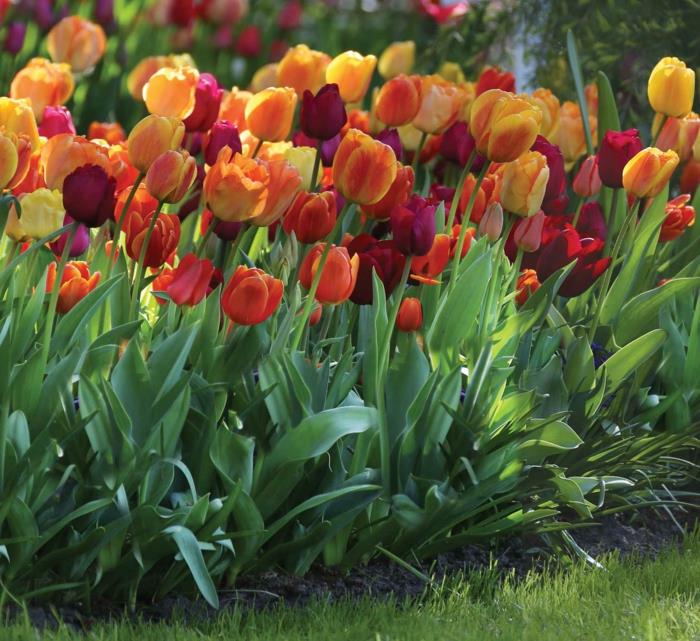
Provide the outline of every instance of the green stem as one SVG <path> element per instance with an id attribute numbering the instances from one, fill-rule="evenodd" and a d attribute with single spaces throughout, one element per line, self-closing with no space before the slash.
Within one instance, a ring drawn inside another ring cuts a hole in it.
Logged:
<path id="1" fill-rule="evenodd" d="M 413 159 L 412 166 L 413 171 L 417 184 L 417 171 L 419 163 L 420 156 L 424 146 L 427 139 L 428 133 L 422 132 L 418 147 L 416 151 Z"/>
<path id="2" fill-rule="evenodd" d="M 573 218 L 572 225 L 575 229 L 577 225 L 579 220 L 582 208 L 585 199 L 581 197 L 578 204 Z"/>
<path id="3" fill-rule="evenodd" d="M 129 316 L 129 320 L 135 320 L 138 312 L 138 305 L 142 285 L 143 275 L 145 268 L 145 259 L 153 231 L 163 205 L 161 200 L 151 218 L 141 249 L 134 277 L 131 305 Z"/>
<path id="4" fill-rule="evenodd" d="M 311 179 L 311 183 L 309 186 L 309 191 L 314 191 L 317 184 L 317 180 L 321 162 L 321 154 L 322 142 L 320 139 L 317 144 L 317 145 L 314 163 Z"/>
<path id="5" fill-rule="evenodd" d="M 386 347 L 381 356 L 379 372 L 383 388 L 384 375 L 390 359 L 391 341 L 403 296 L 403 292 L 410 273 L 412 258 L 410 254 L 406 259 L 402 275 L 394 293 L 394 299 L 390 311 L 385 335 L 384 335 L 382 344 Z"/>
<path id="6" fill-rule="evenodd" d="M 460 175 L 452 201 L 446 228 L 448 234 L 453 226 L 460 199 L 463 192 L 465 182 L 470 170 L 476 155 L 476 148 L 471 153 L 463 170 Z"/>
<path id="7" fill-rule="evenodd" d="M 194 255 L 198 258 L 200 258 L 210 238 L 214 232 L 214 230 L 219 221 L 217 217 L 213 216 L 208 226 L 206 231 L 199 244 Z M 239 236 L 242 232 L 242 229 L 239 234 Z"/>
<path id="8" fill-rule="evenodd" d="M 128 195 L 120 214 L 119 218 L 116 222 L 114 231 L 112 249 L 111 254 L 108 258 L 108 262 L 105 281 L 110 279 L 115 261 L 116 252 L 118 248 L 120 240 L 120 234 L 123 227 L 126 216 L 135 194 L 145 175 L 145 172 L 140 172 L 137 177 Z"/>
<path id="9" fill-rule="evenodd" d="M 257 144 L 252 155 L 252 157 L 254 160 L 257 156 L 262 146 L 264 141 L 260 139 Z"/>

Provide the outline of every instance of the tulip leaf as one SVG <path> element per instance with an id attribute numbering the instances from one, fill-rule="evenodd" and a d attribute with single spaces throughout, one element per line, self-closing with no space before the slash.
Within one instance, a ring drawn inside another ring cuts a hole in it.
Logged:
<path id="1" fill-rule="evenodd" d="M 619 345 L 624 345 L 658 325 L 660 309 L 680 294 L 687 294 L 700 286 L 700 277 L 675 279 L 653 289 L 642 293 L 629 300 L 622 308 L 617 320 L 614 333 L 616 341 Z"/>
<path id="2" fill-rule="evenodd" d="M 570 66 L 575 86 L 583 124 L 588 156 L 594 154 L 594 147 L 591 134 L 587 104 L 585 97 L 583 80 L 580 62 L 574 37 L 572 31 L 568 29 L 567 34 L 567 49 Z"/>
<path id="3" fill-rule="evenodd" d="M 598 138 L 600 141 L 608 130 L 620 131 L 621 125 L 613 91 L 609 80 L 604 72 L 598 70 L 597 77 L 598 99 Z"/>
<path id="4" fill-rule="evenodd" d="M 609 358 L 599 370 L 599 376 L 606 376 L 606 393 L 610 393 L 616 390 L 624 380 L 628 376 L 634 372 L 652 356 L 663 344 L 667 337 L 667 333 L 662 329 L 656 329 L 628 343 Z"/>

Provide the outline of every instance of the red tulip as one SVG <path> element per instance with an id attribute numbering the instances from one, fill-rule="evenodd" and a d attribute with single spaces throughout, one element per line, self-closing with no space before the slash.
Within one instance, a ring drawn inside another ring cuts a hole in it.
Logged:
<path id="1" fill-rule="evenodd" d="M 208 292 L 211 279 L 214 273 L 214 266 L 208 259 L 200 260 L 193 254 L 187 254 L 182 259 L 173 274 L 172 282 L 168 286 L 166 292 L 177 305 L 184 305 L 193 306 L 198 304 Z"/>

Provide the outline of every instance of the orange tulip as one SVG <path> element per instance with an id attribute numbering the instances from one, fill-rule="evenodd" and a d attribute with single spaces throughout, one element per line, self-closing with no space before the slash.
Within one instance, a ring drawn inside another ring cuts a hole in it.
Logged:
<path id="1" fill-rule="evenodd" d="M 325 84 L 326 69 L 331 59 L 326 53 L 312 50 L 303 43 L 289 49 L 277 65 L 277 86 L 292 87 L 300 98 L 305 90 L 309 90 L 315 95 L 320 88 Z"/>
<path id="2" fill-rule="evenodd" d="M 60 284 L 56 310 L 62 314 L 67 313 L 96 287 L 100 279 L 100 271 L 91 275 L 87 263 L 83 261 L 70 261 L 65 265 Z M 46 279 L 46 293 L 53 291 L 57 274 L 57 263 L 53 262 L 49 266 Z"/>
<path id="3" fill-rule="evenodd" d="M 528 101 L 498 89 L 491 89 L 478 96 L 472 105 L 470 119 L 470 131 L 475 139 L 478 152 L 495 162 L 509 162 L 517 158 L 531 147 L 537 137 L 542 119 L 542 111 L 532 106 Z"/>
<path id="4" fill-rule="evenodd" d="M 538 212 L 541 206 L 549 177 L 549 170 L 545 156 L 537 151 L 529 151 L 521 155 L 518 159 L 506 164 L 500 189 L 500 200 L 504 209 L 519 216 L 528 217 Z"/>
<path id="5" fill-rule="evenodd" d="M 173 68 L 181 66 L 188 66 L 195 67 L 194 62 L 188 53 L 179 55 L 161 56 L 154 56 L 143 58 L 130 73 L 127 78 L 127 88 L 131 96 L 136 100 L 143 101 L 143 88 L 153 74 L 163 68 L 169 67 Z"/>
<path id="6" fill-rule="evenodd" d="M 117 144 L 108 146 L 108 154 L 112 169 L 112 174 L 116 180 L 116 188 L 117 192 L 128 187 L 130 188 L 137 180 L 139 172 L 136 168 L 132 166 L 129 160 L 128 151 L 125 146 Z M 96 144 L 103 144 L 103 139 L 95 138 Z"/>
<path id="7" fill-rule="evenodd" d="M 196 89 L 199 79 L 199 72 L 193 67 L 187 66 L 172 68 L 162 68 L 151 76 L 143 88 L 143 98 L 149 112 L 156 115 L 180 119 L 184 119 L 191 114 L 195 106 Z"/>
<path id="8" fill-rule="evenodd" d="M 39 147 L 39 135 L 36 120 L 29 101 L 25 99 L 14 99 L 2 96 L 0 98 L 0 129 L 8 133 L 13 133 L 17 135 L 25 135 L 31 143 L 32 151 L 36 151 Z"/>
<path id="9" fill-rule="evenodd" d="M 30 151 L 27 172 L 20 182 L 15 184 L 14 178 L 11 182 L 14 184 L 12 191 L 14 195 L 19 196 L 26 193 L 30 193 L 42 188 L 46 187 L 43 176 L 43 172 L 40 166 L 40 152 L 31 152 L 31 145 L 25 135 L 18 137 L 26 140 L 26 144 L 30 147 Z"/>
<path id="10" fill-rule="evenodd" d="M 623 170 L 623 188 L 639 198 L 652 198 L 659 194 L 669 181 L 672 174 L 679 163 L 679 159 L 677 153 L 671 150 L 663 152 L 656 148 L 650 147 L 640 151 L 628 161 Z"/>
<path id="11" fill-rule="evenodd" d="M 250 91 L 256 93 L 268 88 L 277 86 L 277 63 L 270 63 L 263 66 L 256 71 L 251 80 L 249 87 Z"/>
<path id="12" fill-rule="evenodd" d="M 46 186 L 50 189 L 57 189 L 62 190 L 64 179 L 77 168 L 87 164 L 100 166 L 110 177 L 112 173 L 112 167 L 109 157 L 107 148 L 96 144 L 83 137 L 70 134 L 59 134 L 52 137 L 46 144 L 41 152 L 41 165 L 43 169 Z"/>
<path id="13" fill-rule="evenodd" d="M 693 148 L 700 131 L 700 118 L 695 112 L 691 112 L 685 117 L 680 119 L 669 117 L 664 122 L 659 133 L 658 130 L 660 123 L 663 118 L 663 114 L 657 114 L 654 120 L 652 131 L 655 135 L 658 131 L 655 146 L 663 151 L 671 149 L 677 152 L 682 161 L 688 160 L 693 155 Z"/>
<path id="14" fill-rule="evenodd" d="M 586 151 L 586 142 L 583 124 L 579 104 L 569 101 L 565 101 L 561 106 L 559 116 L 559 125 L 556 139 L 556 143 L 560 148 L 564 157 L 567 168 L 574 164 Z M 589 115 L 589 124 L 594 145 L 596 142 L 597 120 L 594 115 Z"/>
<path id="15" fill-rule="evenodd" d="M 546 138 L 551 142 L 555 141 L 559 123 L 560 100 L 548 89 L 543 88 L 539 88 L 532 92 L 531 97 L 525 97 L 528 101 L 540 108 L 542 115 L 542 122 L 540 128 L 540 134 Z"/>
<path id="16" fill-rule="evenodd" d="M 74 83 L 72 74 L 69 65 L 62 63 L 53 63 L 43 58 L 32 58 L 25 67 L 17 72 L 12 81 L 10 89 L 10 96 L 14 99 L 26 98 L 30 101 L 35 117 L 40 120 L 44 112 L 45 107 L 65 104 L 73 93 Z"/>
<path id="17" fill-rule="evenodd" d="M 30 140 L 24 135 L 19 135 L 12 133 L 4 133 L 0 129 L 0 190 L 5 189 L 14 189 L 24 180 L 30 168 L 32 153 Z"/>
<path id="18" fill-rule="evenodd" d="M 140 171 L 145 173 L 157 157 L 169 150 L 173 150 L 178 148 L 184 137 L 185 129 L 183 122 L 176 118 L 154 115 L 149 115 L 137 123 L 130 133 L 127 141 L 130 163 Z"/>
<path id="19" fill-rule="evenodd" d="M 104 54 L 106 46 L 106 36 L 101 26 L 86 20 L 78 16 L 65 17 L 53 27 L 47 36 L 47 48 L 52 59 L 57 62 L 68 63 L 75 72 L 80 73 L 94 67 Z"/>
<path id="20" fill-rule="evenodd" d="M 333 180 L 338 191 L 346 198 L 361 205 L 370 205 L 379 202 L 390 188 L 396 177 L 397 169 L 396 158 L 392 148 L 355 129 L 350 129 L 342 140 L 335 154 L 333 165 Z"/>
<path id="21" fill-rule="evenodd" d="M 337 84 L 342 100 L 347 103 L 353 103 L 360 102 L 366 94 L 378 59 L 373 55 L 364 56 L 354 51 L 347 51 L 335 57 L 328 65 L 326 72 L 326 82 L 330 84 Z"/>
<path id="22" fill-rule="evenodd" d="M 238 266 L 222 293 L 221 298 L 221 306 L 227 317 L 237 324 L 247 326 L 261 323 L 268 319 L 279 307 L 284 289 L 282 281 L 271 276 L 260 269 Z"/>
<path id="23" fill-rule="evenodd" d="M 151 195 L 159 201 L 169 203 L 177 203 L 184 197 L 194 182 L 197 172 L 195 159 L 186 151 L 180 151 L 170 150 L 158 157 L 149 168 L 145 178 L 146 187 Z"/>
<path id="24" fill-rule="evenodd" d="M 88 132 L 88 139 L 102 139 L 112 145 L 115 145 L 126 142 L 126 135 L 122 126 L 118 123 L 97 122 L 95 121 L 89 125 Z"/>
<path id="25" fill-rule="evenodd" d="M 423 314 L 420 299 L 413 297 L 406 297 L 401 303 L 396 322 L 397 328 L 403 332 L 413 332 L 419 330 L 423 323 Z"/>
<path id="26" fill-rule="evenodd" d="M 149 241 L 144 260 L 144 266 L 154 268 L 162 266 L 176 250 L 180 237 L 180 221 L 177 215 L 159 213 Z M 138 212 L 133 212 L 128 218 L 123 228 L 126 238 L 125 246 L 128 256 L 135 261 L 139 260 L 147 232 L 155 212 L 150 213 L 143 217 Z"/>
<path id="27" fill-rule="evenodd" d="M 247 128 L 245 116 L 245 109 L 248 102 L 253 96 L 252 92 L 244 91 L 235 87 L 229 92 L 225 93 L 220 106 L 219 115 L 219 120 L 225 120 L 236 126 L 240 133 Z"/>
<path id="28" fill-rule="evenodd" d="M 148 191 L 145 184 L 141 183 L 137 188 L 125 214 L 126 218 L 123 224 L 123 229 L 129 224 L 128 219 L 132 214 L 136 214 L 142 219 L 146 218 L 156 210 L 158 202 Z M 117 198 L 115 209 L 115 220 L 119 221 L 120 217 L 130 193 L 131 189 L 130 187 L 120 191 Z"/>
<path id="29" fill-rule="evenodd" d="M 398 127 L 412 122 L 421 106 L 421 98 L 422 84 L 419 76 L 408 76 L 401 74 L 386 82 L 379 91 L 374 108 L 377 118 L 388 127 Z"/>
<path id="30" fill-rule="evenodd" d="M 473 204 L 470 216 L 470 221 L 476 224 L 479 224 L 485 212 L 487 204 L 487 196 L 482 182 L 477 191 Z M 466 178 L 464 184 L 458 207 L 459 219 L 460 221 L 466 209 L 476 186 L 477 179 L 473 174 L 468 173 Z"/>
<path id="31" fill-rule="evenodd" d="M 238 153 L 233 153 L 228 147 L 224 147 L 219 153 L 216 163 L 208 171 L 204 181 L 204 196 L 208 207 L 215 217 L 226 222 L 243 222 L 260 215 L 266 206 L 269 191 L 270 175 L 266 166 L 260 161 L 248 158 Z"/>
<path id="32" fill-rule="evenodd" d="M 339 304 L 347 300 L 353 292 L 357 279 L 360 261 L 359 253 L 350 258 L 347 248 L 331 245 L 319 282 L 315 297 L 320 304 Z M 321 257 L 325 248 L 325 243 L 317 243 L 307 254 L 302 262 L 299 272 L 299 281 L 305 289 L 309 290 L 318 269 Z"/>
<path id="33" fill-rule="evenodd" d="M 667 242 L 675 239 L 682 235 L 685 230 L 695 224 L 695 211 L 693 206 L 687 204 L 690 199 L 690 194 L 681 194 L 681 195 L 669 201 L 665 207 L 666 216 L 661 228 L 659 238 L 659 242 Z"/>
<path id="34" fill-rule="evenodd" d="M 426 256 L 413 256 L 411 263 L 411 275 L 412 279 L 424 284 L 437 284 L 440 282 L 435 278 L 440 275 L 447 265 L 450 259 L 451 245 L 451 239 L 447 234 L 441 233 L 435 235 L 432 247 Z"/>
<path id="35" fill-rule="evenodd" d="M 246 104 L 245 113 L 247 128 L 256 138 L 270 142 L 277 142 L 285 140 L 290 133 L 296 105 L 297 97 L 293 89 L 288 87 L 278 87 L 263 90 L 253 96 Z"/>
<path id="36" fill-rule="evenodd" d="M 413 126 L 424 133 L 439 134 L 443 132 L 455 122 L 460 113 L 465 97 L 459 88 L 455 85 L 442 80 L 439 76 L 427 76 L 422 78 L 421 101 L 420 107 L 413 121 Z"/>
<path id="37" fill-rule="evenodd" d="M 413 190 L 414 182 L 414 175 L 413 170 L 410 166 L 406 166 L 397 161 L 397 170 L 395 178 L 385 195 L 376 203 L 362 206 L 362 213 L 371 218 L 378 220 L 386 220 L 390 217 L 392 209 L 396 206 L 405 203 L 409 198 Z"/>
<path id="38" fill-rule="evenodd" d="M 681 192 L 694 194 L 700 181 L 700 162 L 691 157 L 685 164 L 681 173 L 679 184 Z"/>
<path id="39" fill-rule="evenodd" d="M 332 192 L 326 191 L 319 193 L 310 193 L 302 190 L 296 197 L 284 216 L 283 223 L 283 230 L 289 235 L 294 232 L 298 240 L 303 243 L 314 243 L 324 238 L 333 230 L 337 215 L 335 198 Z"/>
<path id="40" fill-rule="evenodd" d="M 453 259 L 456 253 L 461 231 L 461 224 L 457 224 L 452 227 L 450 239 L 450 247 L 449 258 Z M 465 233 L 465 238 L 461 252 L 461 258 L 464 258 L 467 254 L 471 246 L 475 239 L 477 231 L 477 228 L 473 227 L 468 227 Z"/>
<path id="41" fill-rule="evenodd" d="M 533 269 L 524 269 L 518 278 L 516 286 L 516 302 L 518 306 L 524 305 L 528 298 L 540 287 L 540 283 L 538 279 L 537 272 Z"/>
<path id="42" fill-rule="evenodd" d="M 270 225 L 279 219 L 291 204 L 302 187 L 302 178 L 299 171 L 282 158 L 268 161 L 261 161 L 267 168 L 269 177 L 268 190 L 268 195 L 265 206 L 260 214 L 250 219 L 251 224 L 261 227 Z"/>

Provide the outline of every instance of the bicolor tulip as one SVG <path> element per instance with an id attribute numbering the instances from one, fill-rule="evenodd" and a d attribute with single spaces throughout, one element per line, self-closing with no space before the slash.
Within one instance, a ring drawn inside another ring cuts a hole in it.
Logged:
<path id="1" fill-rule="evenodd" d="M 517 280 L 516 289 L 516 302 L 518 306 L 523 306 L 530 296 L 535 293 L 540 286 L 540 282 L 537 273 L 534 269 L 524 269 L 520 274 Z"/>
<path id="2" fill-rule="evenodd" d="M 356 253 L 351 257 L 347 248 L 331 245 L 319 281 L 315 297 L 320 304 L 339 304 L 346 301 L 355 290 L 361 258 Z M 325 249 L 325 244 L 319 243 L 310 249 L 301 264 L 299 271 L 299 281 L 304 288 L 309 290 L 319 268 L 321 257 Z"/>
<path id="3" fill-rule="evenodd" d="M 127 140 L 129 159 L 132 165 L 140 171 L 145 173 L 157 157 L 168 151 L 177 149 L 182 142 L 185 132 L 184 124 L 180 119 L 152 114 L 139 121 L 130 132 Z"/>
<path id="4" fill-rule="evenodd" d="M 639 152 L 626 163 L 623 172 L 623 185 L 626 190 L 639 198 L 652 198 L 659 194 L 668 183 L 675 169 L 679 163 L 677 152 L 671 150 L 663 152 L 653 147 L 649 147 Z"/>
<path id="5" fill-rule="evenodd" d="M 170 150 L 157 157 L 148 169 L 145 180 L 146 187 L 149 192 L 156 200 L 167 203 L 177 203 L 184 197 L 194 182 L 197 172 L 195 159 L 185 151 Z"/>
<path id="6" fill-rule="evenodd" d="M 540 108 L 542 115 L 542 121 L 540 127 L 540 134 L 550 142 L 556 141 L 559 122 L 560 100 L 548 89 L 542 88 L 538 88 L 527 98 L 529 102 Z"/>
<path id="7" fill-rule="evenodd" d="M 500 200 L 505 210 L 520 216 L 527 217 L 532 216 L 539 211 L 542 204 L 549 177 L 549 169 L 544 155 L 535 151 L 530 151 L 521 155 L 518 159 L 506 164 L 500 189 Z"/>
<path id="8" fill-rule="evenodd" d="M 0 129 L 7 133 L 11 133 L 18 136 L 25 135 L 31 144 L 32 151 L 36 151 L 39 147 L 39 134 L 36 119 L 32 110 L 29 100 L 25 99 L 14 99 L 3 96 L 0 96 Z"/>
<path id="9" fill-rule="evenodd" d="M 31 147 L 31 143 L 25 135 L 17 135 L 13 133 L 5 133 L 0 130 L 0 190 L 7 188 L 12 190 L 23 181 L 27 174 L 30 168 L 32 154 Z"/>
<path id="10" fill-rule="evenodd" d="M 695 89 L 695 72 L 691 69 L 680 59 L 673 57 L 664 57 L 656 65 L 650 75 L 648 82 L 648 97 L 651 107 L 657 112 L 672 117 L 681 118 L 687 115 L 692 109 Z"/>
<path id="11" fill-rule="evenodd" d="M 71 261 L 65 264 L 59 288 L 56 311 L 61 314 L 67 313 L 96 287 L 100 279 L 100 271 L 90 274 L 88 263 L 81 261 Z M 48 268 L 46 280 L 46 293 L 52 292 L 56 285 L 57 263 L 52 261 Z"/>
<path id="12" fill-rule="evenodd" d="M 248 326 L 261 323 L 268 319 L 279 307 L 284 289 L 282 281 L 271 276 L 260 269 L 238 266 L 222 293 L 221 298 L 221 306 L 227 317 L 236 324 Z"/>
<path id="13" fill-rule="evenodd" d="M 414 182 L 414 175 L 412 167 L 407 165 L 403 165 L 397 161 L 396 165 L 397 167 L 395 178 L 390 187 L 383 197 L 377 202 L 373 204 L 363 205 L 361 208 L 363 214 L 376 220 L 388 220 L 394 208 L 403 204 L 408 200 L 413 190 Z"/>

